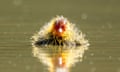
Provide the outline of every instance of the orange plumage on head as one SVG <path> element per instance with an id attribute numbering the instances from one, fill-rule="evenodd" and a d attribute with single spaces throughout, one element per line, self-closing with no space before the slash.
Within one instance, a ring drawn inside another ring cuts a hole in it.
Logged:
<path id="1" fill-rule="evenodd" d="M 57 19 L 59 20 L 55 20 L 55 22 L 54 22 L 52 27 L 52 31 L 51 31 L 53 35 L 58 37 L 62 37 L 64 33 L 66 30 L 66 20 L 62 19 Z"/>

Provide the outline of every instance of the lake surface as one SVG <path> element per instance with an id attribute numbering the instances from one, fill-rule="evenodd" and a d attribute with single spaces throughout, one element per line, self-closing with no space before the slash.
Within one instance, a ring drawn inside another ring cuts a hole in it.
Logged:
<path id="1" fill-rule="evenodd" d="M 39 31 L 40 27 L 51 20 L 51 18 L 55 17 L 57 15 L 62 15 L 68 18 L 71 22 L 75 23 L 78 28 L 84 33 L 86 34 L 86 38 L 89 40 L 90 44 L 89 50 L 86 51 L 82 62 L 77 63 L 73 68 L 72 66 L 71 72 L 120 72 L 120 19 L 120 8 L 119 10 L 120 5 L 120 1 L 118 0 L 76 0 L 72 1 L 64 0 L 49 0 L 51 1 L 45 0 L 44 1 L 40 0 L 1 0 L 0 3 L 0 72 L 47 72 L 46 68 L 42 63 L 41 64 L 37 58 L 33 57 L 32 52 L 31 40 L 30 39 L 32 35 L 38 31 Z"/>

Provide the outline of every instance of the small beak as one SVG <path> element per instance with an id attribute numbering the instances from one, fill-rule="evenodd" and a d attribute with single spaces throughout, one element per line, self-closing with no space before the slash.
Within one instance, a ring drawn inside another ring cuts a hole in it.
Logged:
<path id="1" fill-rule="evenodd" d="M 60 29 L 59 27 L 58 32 L 62 33 L 63 31 L 61 27 Z"/>

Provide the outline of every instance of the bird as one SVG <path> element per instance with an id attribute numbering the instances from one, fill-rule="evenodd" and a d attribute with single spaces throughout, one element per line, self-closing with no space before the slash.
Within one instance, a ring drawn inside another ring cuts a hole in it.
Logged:
<path id="1" fill-rule="evenodd" d="M 84 36 L 81 31 L 78 30 L 75 26 L 75 24 L 71 23 L 70 23 L 68 19 L 62 16 L 58 16 L 54 18 L 50 21 L 50 22 L 43 26 L 43 28 L 41 28 L 39 32 L 32 37 L 33 41 L 33 44 L 37 46 L 50 45 L 65 46 L 79 46 L 84 44 L 88 44 L 87 40 L 84 39 Z"/>
<path id="2" fill-rule="evenodd" d="M 83 34 L 81 30 L 79 30 L 76 26 L 76 24 L 72 23 L 66 18 L 63 16 L 57 16 L 53 18 L 47 23 L 42 27 L 41 26 L 40 30 L 31 37 L 32 41 L 32 45 L 33 49 L 32 52 L 35 58 L 36 56 L 41 62 L 49 67 L 49 69 L 48 67 L 49 72 L 67 72 L 71 71 L 69 70 L 72 65 L 79 61 L 80 58 L 82 60 L 83 55 L 85 50 L 87 50 L 89 45 L 89 43 L 87 39 L 85 39 L 85 35 Z"/>

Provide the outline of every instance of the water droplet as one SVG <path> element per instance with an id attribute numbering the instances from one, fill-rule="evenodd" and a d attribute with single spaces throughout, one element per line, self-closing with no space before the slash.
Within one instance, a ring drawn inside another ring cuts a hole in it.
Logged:
<path id="1" fill-rule="evenodd" d="M 120 68 L 119 69 L 118 67 L 117 72 L 120 72 Z"/>
<path id="2" fill-rule="evenodd" d="M 22 4 L 22 0 L 14 0 L 13 3 L 14 5 L 19 6 Z"/>
<path id="3" fill-rule="evenodd" d="M 26 66 L 25 67 L 26 70 L 30 70 L 30 66 L 28 65 Z"/>
<path id="4" fill-rule="evenodd" d="M 118 57 L 119 62 L 120 61 L 120 57 Z"/>
<path id="5" fill-rule="evenodd" d="M 94 53 L 89 54 L 92 56 L 94 56 Z"/>
<path id="6" fill-rule="evenodd" d="M 112 58 L 112 56 L 109 56 L 110 61 Z"/>
<path id="7" fill-rule="evenodd" d="M 109 22 L 107 22 L 107 25 L 110 30 L 112 28 L 112 24 Z"/>
<path id="8" fill-rule="evenodd" d="M 14 63 L 13 66 L 16 67 L 18 65 Z"/>
<path id="9" fill-rule="evenodd" d="M 91 72 L 95 72 L 96 71 L 96 67 L 92 67 L 91 70 Z"/>
<path id="10" fill-rule="evenodd" d="M 21 54 L 17 55 L 20 57 L 23 55 Z"/>
<path id="11" fill-rule="evenodd" d="M 8 64 L 12 64 L 12 61 L 10 60 L 9 59 Z"/>
<path id="12" fill-rule="evenodd" d="M 88 18 L 87 14 L 83 13 L 81 16 L 81 19 L 86 20 Z"/>
<path id="13" fill-rule="evenodd" d="M 89 64 L 92 64 L 90 65 L 94 64 L 93 61 L 90 61 Z"/>

